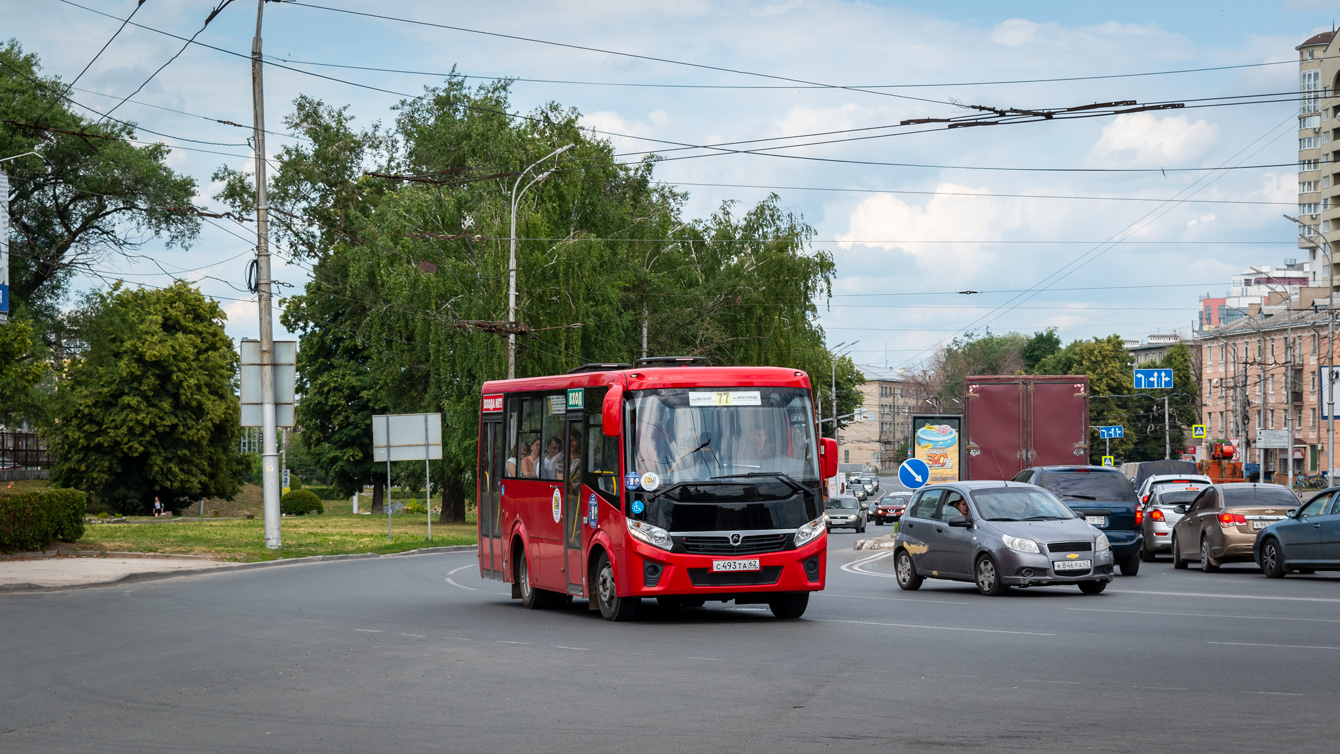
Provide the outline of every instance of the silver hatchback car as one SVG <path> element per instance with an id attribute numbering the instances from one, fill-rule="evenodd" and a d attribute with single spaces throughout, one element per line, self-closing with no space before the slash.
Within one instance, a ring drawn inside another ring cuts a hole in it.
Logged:
<path id="1" fill-rule="evenodd" d="M 927 577 L 975 583 L 980 593 L 991 596 L 1003 594 L 1010 586 L 1076 585 L 1085 594 L 1099 594 L 1113 578 L 1113 556 L 1108 538 L 1044 488 L 1024 483 L 996 481 L 942 483 L 920 490 L 906 509 L 895 540 L 895 574 L 900 588 L 915 591 Z"/>

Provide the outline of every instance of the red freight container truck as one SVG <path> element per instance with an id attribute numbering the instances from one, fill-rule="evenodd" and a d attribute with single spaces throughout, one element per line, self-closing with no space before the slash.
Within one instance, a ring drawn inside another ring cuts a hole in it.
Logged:
<path id="1" fill-rule="evenodd" d="M 969 376 L 966 381 L 966 478 L 973 480 L 1011 479 L 1024 468 L 1045 465 L 1087 465 L 1089 461 L 1088 397 L 1089 387 L 1087 376 L 990 376 Z"/>

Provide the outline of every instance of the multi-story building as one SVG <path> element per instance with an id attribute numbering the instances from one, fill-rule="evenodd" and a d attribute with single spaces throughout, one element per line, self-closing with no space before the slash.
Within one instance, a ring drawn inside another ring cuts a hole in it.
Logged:
<path id="1" fill-rule="evenodd" d="M 839 462 L 845 464 L 861 464 L 879 469 L 881 473 L 893 473 L 898 467 L 897 453 L 899 446 L 909 441 L 911 433 L 911 417 L 916 408 L 916 397 L 911 385 L 903 380 L 883 377 L 867 372 L 865 384 L 858 386 L 864 397 L 861 407 L 868 418 L 864 421 L 853 421 L 838 432 Z"/>
<path id="2" fill-rule="evenodd" d="M 1161 360 L 1172 346 L 1182 342 L 1181 336 L 1174 333 L 1166 333 L 1164 334 L 1151 334 L 1142 342 L 1137 340 L 1125 341 L 1125 348 L 1133 357 L 1134 363 L 1137 367 L 1153 361 Z"/>
<path id="3" fill-rule="evenodd" d="M 1260 463 L 1265 471 L 1274 472 L 1276 480 L 1284 479 L 1290 450 L 1257 448 L 1255 441 L 1257 429 L 1291 429 L 1293 440 L 1294 473 L 1314 473 L 1324 467 L 1326 450 L 1325 412 L 1319 387 L 1319 364 L 1327 363 L 1331 357 L 1326 309 L 1270 307 L 1263 314 L 1243 318 L 1200 336 L 1201 358 L 1202 421 L 1207 427 L 1207 440 L 1230 440 L 1239 451 L 1239 461 Z"/>
<path id="4" fill-rule="evenodd" d="M 1334 290 L 1339 282 L 1331 269 L 1331 245 L 1340 239 L 1340 120 L 1337 116 L 1340 109 L 1340 43 L 1334 31 L 1315 35 L 1296 48 L 1300 52 L 1299 180 L 1298 220 L 1306 227 L 1300 229 L 1299 247 L 1308 251 L 1311 269 L 1319 271 L 1315 284 Z"/>
<path id="5" fill-rule="evenodd" d="M 1288 258 L 1282 266 L 1259 265 L 1248 267 L 1230 278 L 1228 295 L 1222 298 L 1202 297 L 1200 303 L 1200 314 L 1197 324 L 1198 331 L 1205 331 L 1233 322 L 1258 310 L 1263 306 L 1279 303 L 1292 297 L 1296 297 L 1302 289 L 1309 286 L 1324 285 L 1321 268 L 1312 262 L 1300 262 Z"/>

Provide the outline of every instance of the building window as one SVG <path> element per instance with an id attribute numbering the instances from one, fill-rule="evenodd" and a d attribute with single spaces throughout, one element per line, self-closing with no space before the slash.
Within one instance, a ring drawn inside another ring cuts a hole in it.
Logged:
<path id="1" fill-rule="evenodd" d="M 1316 113 L 1320 108 L 1320 69 L 1300 70 L 1300 114 Z M 1314 50 L 1309 50 L 1309 59 L 1313 59 Z"/>
<path id="2" fill-rule="evenodd" d="M 1309 427 L 1314 431 L 1317 427 L 1317 411 L 1314 407 L 1309 410 Z"/>
<path id="3" fill-rule="evenodd" d="M 1307 193 L 1316 192 L 1318 189 L 1318 181 L 1299 181 L 1299 193 Z"/>
<path id="4" fill-rule="evenodd" d="M 1321 114 L 1312 114 L 1314 115 L 1302 116 L 1299 117 L 1299 130 L 1310 128 L 1320 128 Z"/>
<path id="5" fill-rule="evenodd" d="M 844 453 L 844 463 L 850 463 L 850 450 L 845 448 Z"/>
<path id="6" fill-rule="evenodd" d="M 1319 161 L 1316 159 L 1299 160 L 1299 167 L 1300 171 L 1313 171 L 1319 169 Z"/>
<path id="7" fill-rule="evenodd" d="M 1268 412 L 1268 422 L 1267 429 L 1275 429 L 1275 410 L 1271 408 Z"/>
<path id="8" fill-rule="evenodd" d="M 1318 136 L 1299 137 L 1299 150 L 1306 150 L 1319 148 L 1321 143 Z"/>

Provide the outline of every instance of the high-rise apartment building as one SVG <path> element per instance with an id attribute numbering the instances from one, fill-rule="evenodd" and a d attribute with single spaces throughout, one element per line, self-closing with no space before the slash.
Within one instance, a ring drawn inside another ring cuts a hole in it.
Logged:
<path id="1" fill-rule="evenodd" d="M 1340 288 L 1340 276 L 1332 273 L 1329 243 L 1333 244 L 1340 239 L 1340 120 L 1337 116 L 1340 104 L 1340 46 L 1336 33 L 1332 31 L 1315 35 L 1296 48 L 1300 52 L 1299 181 L 1298 218 L 1307 228 L 1300 228 L 1299 248 L 1309 251 L 1310 270 L 1320 270 L 1315 284 L 1333 289 Z"/>

